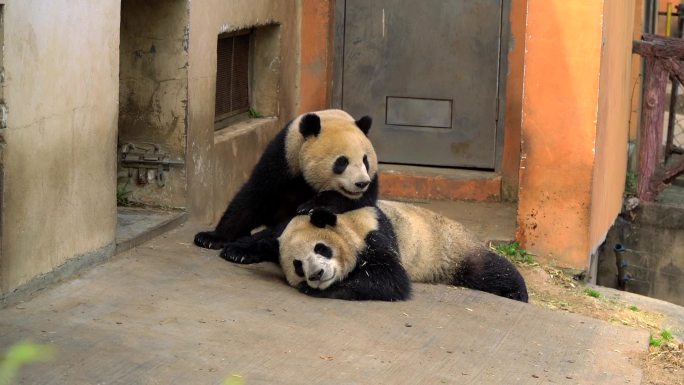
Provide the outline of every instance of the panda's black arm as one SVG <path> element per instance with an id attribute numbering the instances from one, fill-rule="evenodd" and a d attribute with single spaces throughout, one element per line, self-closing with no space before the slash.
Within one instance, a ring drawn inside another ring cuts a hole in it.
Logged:
<path id="1" fill-rule="evenodd" d="M 298 207 L 297 214 L 304 214 L 317 207 L 324 207 L 336 214 L 343 213 L 367 206 L 375 206 L 378 198 L 379 189 L 378 176 L 376 175 L 372 180 L 368 188 L 361 198 L 357 199 L 351 199 L 334 190 L 324 191 L 317 194 L 311 199 Z"/>
<path id="2" fill-rule="evenodd" d="M 411 299 L 411 282 L 406 271 L 400 262 L 397 252 L 391 247 L 387 238 L 374 231 L 367 236 L 368 245 L 366 249 L 360 256 L 355 269 L 342 281 L 338 282 L 323 290 L 313 289 L 304 282 L 297 288 L 302 292 L 308 295 L 321 298 L 329 298 L 347 300 L 366 300 L 397 301 Z"/>
<path id="3" fill-rule="evenodd" d="M 363 301 L 364 300 L 397 301 L 410 299 L 411 295 L 411 284 L 406 272 L 400 264 L 392 265 L 375 263 L 369 264 L 358 268 L 344 280 L 336 283 L 324 290 L 313 289 L 303 282 L 298 288 L 301 292 L 314 297 L 347 300 Z"/>

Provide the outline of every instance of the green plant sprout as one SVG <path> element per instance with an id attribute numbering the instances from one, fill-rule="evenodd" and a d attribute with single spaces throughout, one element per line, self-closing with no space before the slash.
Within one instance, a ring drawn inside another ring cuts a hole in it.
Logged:
<path id="1" fill-rule="evenodd" d="M 600 298 L 601 296 L 600 292 L 597 291 L 597 290 L 590 288 L 585 288 L 584 292 L 587 295 L 594 298 Z"/>
<path id="2" fill-rule="evenodd" d="M 262 118 L 263 116 L 263 115 L 254 109 L 250 107 L 248 112 L 248 116 L 251 118 Z"/>
<path id="3" fill-rule="evenodd" d="M 534 256 L 522 248 L 520 246 L 518 242 L 513 242 L 505 244 L 501 244 L 494 247 L 494 251 L 501 255 L 506 256 L 514 262 L 524 264 L 531 265 L 535 263 Z"/>
<path id="4" fill-rule="evenodd" d="M 230 377 L 226 378 L 222 384 L 223 385 L 244 385 L 244 381 L 241 375 L 233 374 Z"/>
<path id="5" fill-rule="evenodd" d="M 671 332 L 667 329 L 663 329 L 659 334 L 660 338 L 652 336 L 650 336 L 649 341 L 649 345 L 655 347 L 660 347 L 664 342 L 668 342 L 672 340 L 673 340 L 673 336 Z"/>
<path id="6" fill-rule="evenodd" d="M 9 385 L 11 381 L 15 378 L 22 366 L 36 362 L 45 362 L 54 359 L 54 351 L 52 347 L 48 345 L 35 344 L 28 342 L 19 342 L 9 347 L 7 351 L 0 358 L 0 385 Z"/>
<path id="7" fill-rule="evenodd" d="M 128 190 L 129 182 L 129 178 L 126 176 L 120 176 L 117 181 L 117 190 L 116 192 L 117 206 L 126 206 L 130 203 L 128 199 L 128 195 L 133 191 Z"/>

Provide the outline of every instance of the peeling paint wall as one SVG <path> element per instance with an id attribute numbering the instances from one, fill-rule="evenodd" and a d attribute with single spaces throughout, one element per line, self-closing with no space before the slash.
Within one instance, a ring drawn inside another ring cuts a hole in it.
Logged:
<path id="1" fill-rule="evenodd" d="M 3 154 L 2 250 L 0 256 L 0 294 L 5 294 L 39 275 L 50 271 L 76 256 L 107 249 L 114 242 L 116 221 L 115 185 L 118 100 L 119 24 L 120 5 L 118 0 L 95 1 L 85 0 L 12 0 L 4 2 L 4 97 L 7 107 L 7 127 L 4 131 L 5 147 Z"/>
<path id="2" fill-rule="evenodd" d="M 119 144 L 131 142 L 138 144 L 148 142 L 160 144 L 162 151 L 168 153 L 173 160 L 184 160 L 186 149 L 187 100 L 188 88 L 188 48 L 189 18 L 188 5 L 185 1 L 167 0 L 141 1 L 135 0 L 122 0 L 121 8 L 120 91 Z M 160 186 L 153 181 L 147 184 L 136 183 L 138 169 L 133 170 L 128 189 L 130 193 L 127 197 L 130 201 L 159 206 L 186 207 L 186 179 L 184 167 L 171 167 L 167 174 L 166 185 Z M 120 167 L 119 175 L 125 177 L 129 170 Z M 124 177 L 119 183 L 121 189 L 125 183 Z"/>

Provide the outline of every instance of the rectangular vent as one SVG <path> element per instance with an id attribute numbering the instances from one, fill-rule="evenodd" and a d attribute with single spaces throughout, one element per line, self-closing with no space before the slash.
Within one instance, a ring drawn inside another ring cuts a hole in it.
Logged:
<path id="1" fill-rule="evenodd" d="M 386 97 L 386 124 L 390 125 L 420 127 L 445 128 L 451 128 L 452 114 L 452 101 L 443 99 L 431 99 L 400 97 Z"/>
<path id="2" fill-rule="evenodd" d="M 215 102 L 215 123 L 222 120 L 249 110 L 249 82 L 250 30 L 219 36 L 217 47 L 216 97 Z"/>

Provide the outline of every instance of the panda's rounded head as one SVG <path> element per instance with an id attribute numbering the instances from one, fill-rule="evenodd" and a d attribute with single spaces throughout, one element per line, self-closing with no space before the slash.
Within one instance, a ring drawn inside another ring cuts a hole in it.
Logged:
<path id="1" fill-rule="evenodd" d="M 297 163 L 290 169 L 301 172 L 307 183 L 317 191 L 336 191 L 351 199 L 360 199 L 369 187 L 376 175 L 378 170 L 377 157 L 373 147 L 367 136 L 373 120 L 367 116 L 355 120 L 345 112 L 338 110 L 326 110 L 301 116 L 296 122 L 301 141 L 295 154 L 295 149 L 290 149 L 291 162 Z"/>
<path id="2" fill-rule="evenodd" d="M 303 282 L 315 289 L 324 290 L 336 282 L 344 280 L 351 271 L 356 267 L 358 255 L 364 246 L 364 234 L 377 226 L 370 217 L 356 209 L 363 217 L 357 216 L 351 211 L 349 215 L 345 214 L 345 222 L 338 223 L 336 215 L 325 209 L 314 209 L 310 214 L 297 216 L 292 219 L 280 237 L 280 263 L 289 284 L 294 287 Z"/>

